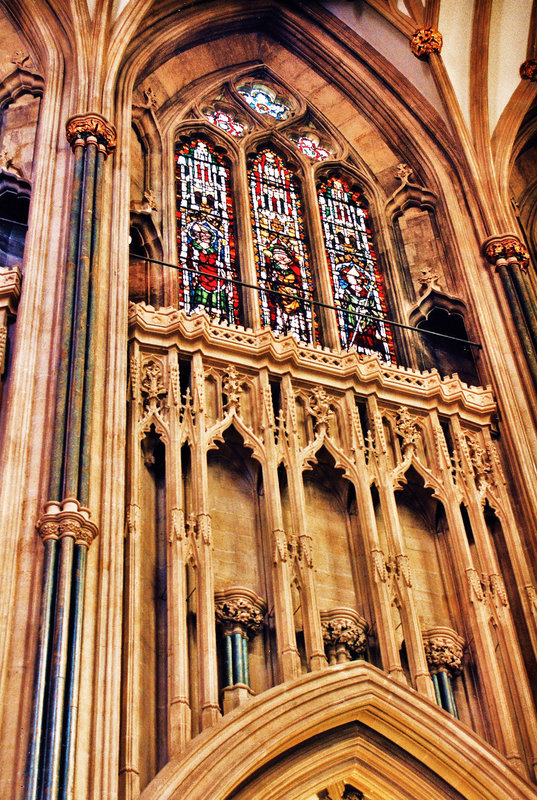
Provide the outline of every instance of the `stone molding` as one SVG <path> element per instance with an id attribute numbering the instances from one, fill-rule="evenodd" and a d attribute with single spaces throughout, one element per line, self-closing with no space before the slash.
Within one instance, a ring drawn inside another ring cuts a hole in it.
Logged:
<path id="1" fill-rule="evenodd" d="M 440 54 L 442 48 L 443 40 L 442 34 L 438 30 L 431 26 L 417 29 L 410 40 L 410 49 L 415 56 L 420 59 L 426 59 L 431 53 Z"/>
<path id="2" fill-rule="evenodd" d="M 526 268 L 529 263 L 529 254 L 526 248 L 517 235 L 510 233 L 502 235 L 489 237 L 482 245 L 482 252 L 492 266 L 496 266 L 500 260 L 508 260 L 517 261 L 522 268 Z"/>
<path id="3" fill-rule="evenodd" d="M 537 59 L 533 58 L 532 59 L 528 59 L 521 64 L 519 72 L 522 79 L 527 80 L 533 82 L 537 81 Z"/>
<path id="4" fill-rule="evenodd" d="M 99 145 L 103 146 L 107 156 L 115 149 L 117 141 L 116 132 L 115 128 L 102 115 L 95 113 L 88 113 L 71 116 L 66 124 L 66 137 L 72 148 L 78 145 L 85 145 L 90 139 L 94 139 Z"/>
<path id="5" fill-rule="evenodd" d="M 74 498 L 65 498 L 61 504 L 50 502 L 45 505 L 45 511 L 36 524 L 37 531 L 44 542 L 51 540 L 58 540 L 70 537 L 74 539 L 75 544 L 89 547 L 98 534 L 98 526 L 90 520 L 90 510 L 84 507 Z"/>
<path id="6" fill-rule="evenodd" d="M 437 626 L 424 631 L 422 635 L 424 644 L 425 653 L 430 672 L 434 674 L 438 672 L 447 672 L 452 676 L 458 675 L 462 670 L 462 665 L 464 645 L 464 639 L 449 627 L 441 626 Z"/>
<path id="7" fill-rule="evenodd" d="M 367 638 L 368 622 L 354 610 L 346 607 L 339 607 L 326 611 L 320 611 L 323 640 L 335 662 L 340 663 L 350 660 L 353 654 L 357 656 L 363 656 L 367 647 Z"/>
<path id="8" fill-rule="evenodd" d="M 226 590 L 215 592 L 215 618 L 223 627 L 226 632 L 237 631 L 253 637 L 262 630 L 264 618 L 267 608 L 265 601 L 254 592 L 243 587 L 231 587 Z"/>
<path id="9" fill-rule="evenodd" d="M 481 418 L 495 412 L 496 408 L 491 387 L 468 386 L 457 376 L 441 378 L 437 370 L 421 372 L 407 367 L 383 365 L 376 356 L 364 356 L 354 351 L 335 353 L 324 347 L 299 344 L 293 336 L 277 337 L 267 328 L 255 332 L 240 326 L 213 323 L 205 313 L 190 314 L 172 307 L 155 308 L 144 303 L 131 303 L 129 307 L 129 335 L 142 341 L 146 339 L 152 343 L 165 336 L 169 344 L 173 343 L 175 334 L 182 347 L 190 346 L 194 349 L 202 345 L 212 348 L 216 355 L 229 362 L 232 357 L 239 365 L 243 358 L 249 363 L 253 360 L 260 366 L 267 362 L 287 369 L 296 368 L 297 372 L 307 374 L 313 379 L 322 374 L 324 385 L 329 381 L 356 380 L 362 386 L 373 386 L 381 398 L 395 394 L 410 406 L 413 398 L 435 400 L 440 404 L 458 405 L 462 415 L 466 411 Z"/>

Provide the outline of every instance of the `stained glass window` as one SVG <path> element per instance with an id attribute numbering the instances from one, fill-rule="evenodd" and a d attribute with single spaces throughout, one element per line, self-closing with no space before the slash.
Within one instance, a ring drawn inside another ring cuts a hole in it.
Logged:
<path id="1" fill-rule="evenodd" d="M 304 135 L 300 135 L 298 138 L 292 138 L 298 148 L 303 154 L 312 159 L 323 161 L 331 157 L 332 154 L 326 148 L 322 147 L 314 137 Z"/>
<path id="2" fill-rule="evenodd" d="M 237 137 L 241 137 L 245 134 L 247 127 L 234 117 L 226 112 L 217 109 L 217 110 L 208 110 L 205 115 L 211 123 L 230 134 Z"/>
<path id="3" fill-rule="evenodd" d="M 357 351 L 366 354 L 378 354 L 382 360 L 390 363 L 395 359 L 391 331 L 385 322 L 386 314 L 386 305 L 367 220 L 367 212 L 361 203 L 359 195 L 349 189 L 343 181 L 331 178 L 320 185 L 318 194 L 320 211 L 335 303 L 338 308 L 337 312 L 341 341 L 344 348 L 356 347 Z"/>
<path id="4" fill-rule="evenodd" d="M 311 303 L 306 300 L 312 296 L 312 281 L 305 242 L 301 205 L 295 180 L 279 155 L 269 149 L 264 149 L 255 159 L 249 171 L 249 188 L 257 270 L 260 288 L 259 297 L 263 324 L 268 325 L 279 334 L 292 333 L 297 339 L 307 342 L 313 342 L 315 321 Z"/>
<path id="5" fill-rule="evenodd" d="M 222 157 L 203 139 L 193 139 L 176 149 L 177 239 L 179 265 L 185 268 L 179 272 L 183 304 L 185 309 L 190 312 L 205 310 L 218 321 L 239 322 L 239 296 L 236 284 L 231 283 L 229 279 L 237 279 L 229 171 Z"/>
<path id="6" fill-rule="evenodd" d="M 289 106 L 283 103 L 274 90 L 260 84 L 255 84 L 251 86 L 247 85 L 238 88 L 238 92 L 246 101 L 250 107 L 260 114 L 265 115 L 269 115 L 278 120 L 284 120 L 288 118 L 291 110 Z"/>

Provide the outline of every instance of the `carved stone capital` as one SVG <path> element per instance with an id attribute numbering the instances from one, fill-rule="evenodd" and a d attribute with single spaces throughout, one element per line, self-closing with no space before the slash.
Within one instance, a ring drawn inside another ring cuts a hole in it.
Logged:
<path id="1" fill-rule="evenodd" d="M 464 644 L 464 639 L 454 631 L 448 627 L 437 626 L 422 633 L 426 657 L 430 672 L 433 673 L 444 671 L 450 673 L 453 677 L 462 671 L 462 664 Z"/>
<path id="2" fill-rule="evenodd" d="M 526 268 L 529 263 L 529 254 L 525 246 L 515 234 L 510 233 L 505 235 L 489 237 L 482 245 L 482 251 L 485 256 L 491 265 L 495 266 L 500 259 L 508 260 L 509 259 L 516 260 L 522 268 Z"/>
<path id="3" fill-rule="evenodd" d="M 344 607 L 339 607 L 320 613 L 323 638 L 329 652 L 329 659 L 331 663 L 341 663 L 350 659 L 354 656 L 364 655 L 367 645 L 366 635 L 368 628 L 368 623 L 355 610 Z"/>
<path id="4" fill-rule="evenodd" d="M 45 541 L 52 539 L 56 540 L 69 537 L 74 538 L 75 544 L 89 547 L 98 533 L 97 525 L 90 520 L 89 510 L 80 505 L 75 498 L 67 498 L 59 505 L 50 503 L 46 505 L 46 510 L 37 523 L 36 527 L 41 538 Z"/>
<path id="5" fill-rule="evenodd" d="M 5 308 L 10 315 L 15 313 L 20 295 L 22 276 L 19 266 L 6 267 L 0 266 L 0 308 Z"/>
<path id="6" fill-rule="evenodd" d="M 528 59 L 522 63 L 520 67 L 520 78 L 533 82 L 537 81 L 537 59 Z"/>
<path id="7" fill-rule="evenodd" d="M 66 124 L 66 136 L 71 147 L 82 144 L 85 145 L 87 141 L 90 137 L 94 138 L 98 143 L 104 147 L 108 156 L 115 149 L 117 140 L 115 128 L 103 117 L 100 114 L 94 113 L 76 115 L 70 118 Z"/>
<path id="8" fill-rule="evenodd" d="M 440 54 L 442 48 L 443 40 L 441 33 L 433 27 L 429 26 L 415 31 L 410 41 L 410 49 L 415 56 L 420 59 L 426 59 L 431 53 Z"/>
<path id="9" fill-rule="evenodd" d="M 267 610 L 265 601 L 254 592 L 242 587 L 232 587 L 215 593 L 215 613 L 216 619 L 222 626 L 226 633 L 236 631 L 253 637 L 262 630 L 264 617 Z"/>

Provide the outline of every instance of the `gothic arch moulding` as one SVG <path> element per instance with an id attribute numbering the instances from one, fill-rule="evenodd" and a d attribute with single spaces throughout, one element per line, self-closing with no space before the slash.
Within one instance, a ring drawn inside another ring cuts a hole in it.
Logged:
<path id="1" fill-rule="evenodd" d="M 503 800 L 507 797 L 535 800 L 535 791 L 515 773 L 498 753 L 433 705 L 364 662 L 354 662 L 307 675 L 273 689 L 233 712 L 189 746 L 182 756 L 170 762 L 147 787 L 140 800 L 176 800 L 187 797 L 191 800 L 263 800 L 309 800 L 311 794 L 338 780 L 343 780 L 384 800 L 446 800 Z"/>

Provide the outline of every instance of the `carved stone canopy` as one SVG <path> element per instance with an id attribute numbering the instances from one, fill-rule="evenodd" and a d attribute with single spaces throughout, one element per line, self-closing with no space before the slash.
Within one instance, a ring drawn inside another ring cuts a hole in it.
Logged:
<path id="1" fill-rule="evenodd" d="M 329 653 L 331 663 L 340 663 L 349 660 L 353 655 L 358 656 L 364 654 L 367 646 L 366 634 L 368 629 L 368 622 L 353 609 L 345 607 L 339 607 L 321 613 L 321 623 L 324 642 L 330 652 L 331 648 L 334 653 Z"/>
<path id="2" fill-rule="evenodd" d="M 430 629 L 422 633 L 427 662 L 431 673 L 443 672 L 447 672 L 452 676 L 459 674 L 462 670 L 462 664 L 464 644 L 464 639 L 449 627 L 438 626 Z"/>
<path id="3" fill-rule="evenodd" d="M 215 618 L 222 626 L 226 634 L 236 632 L 253 637 L 262 630 L 264 617 L 267 610 L 266 602 L 254 592 L 246 588 L 235 586 L 215 593 Z"/>

